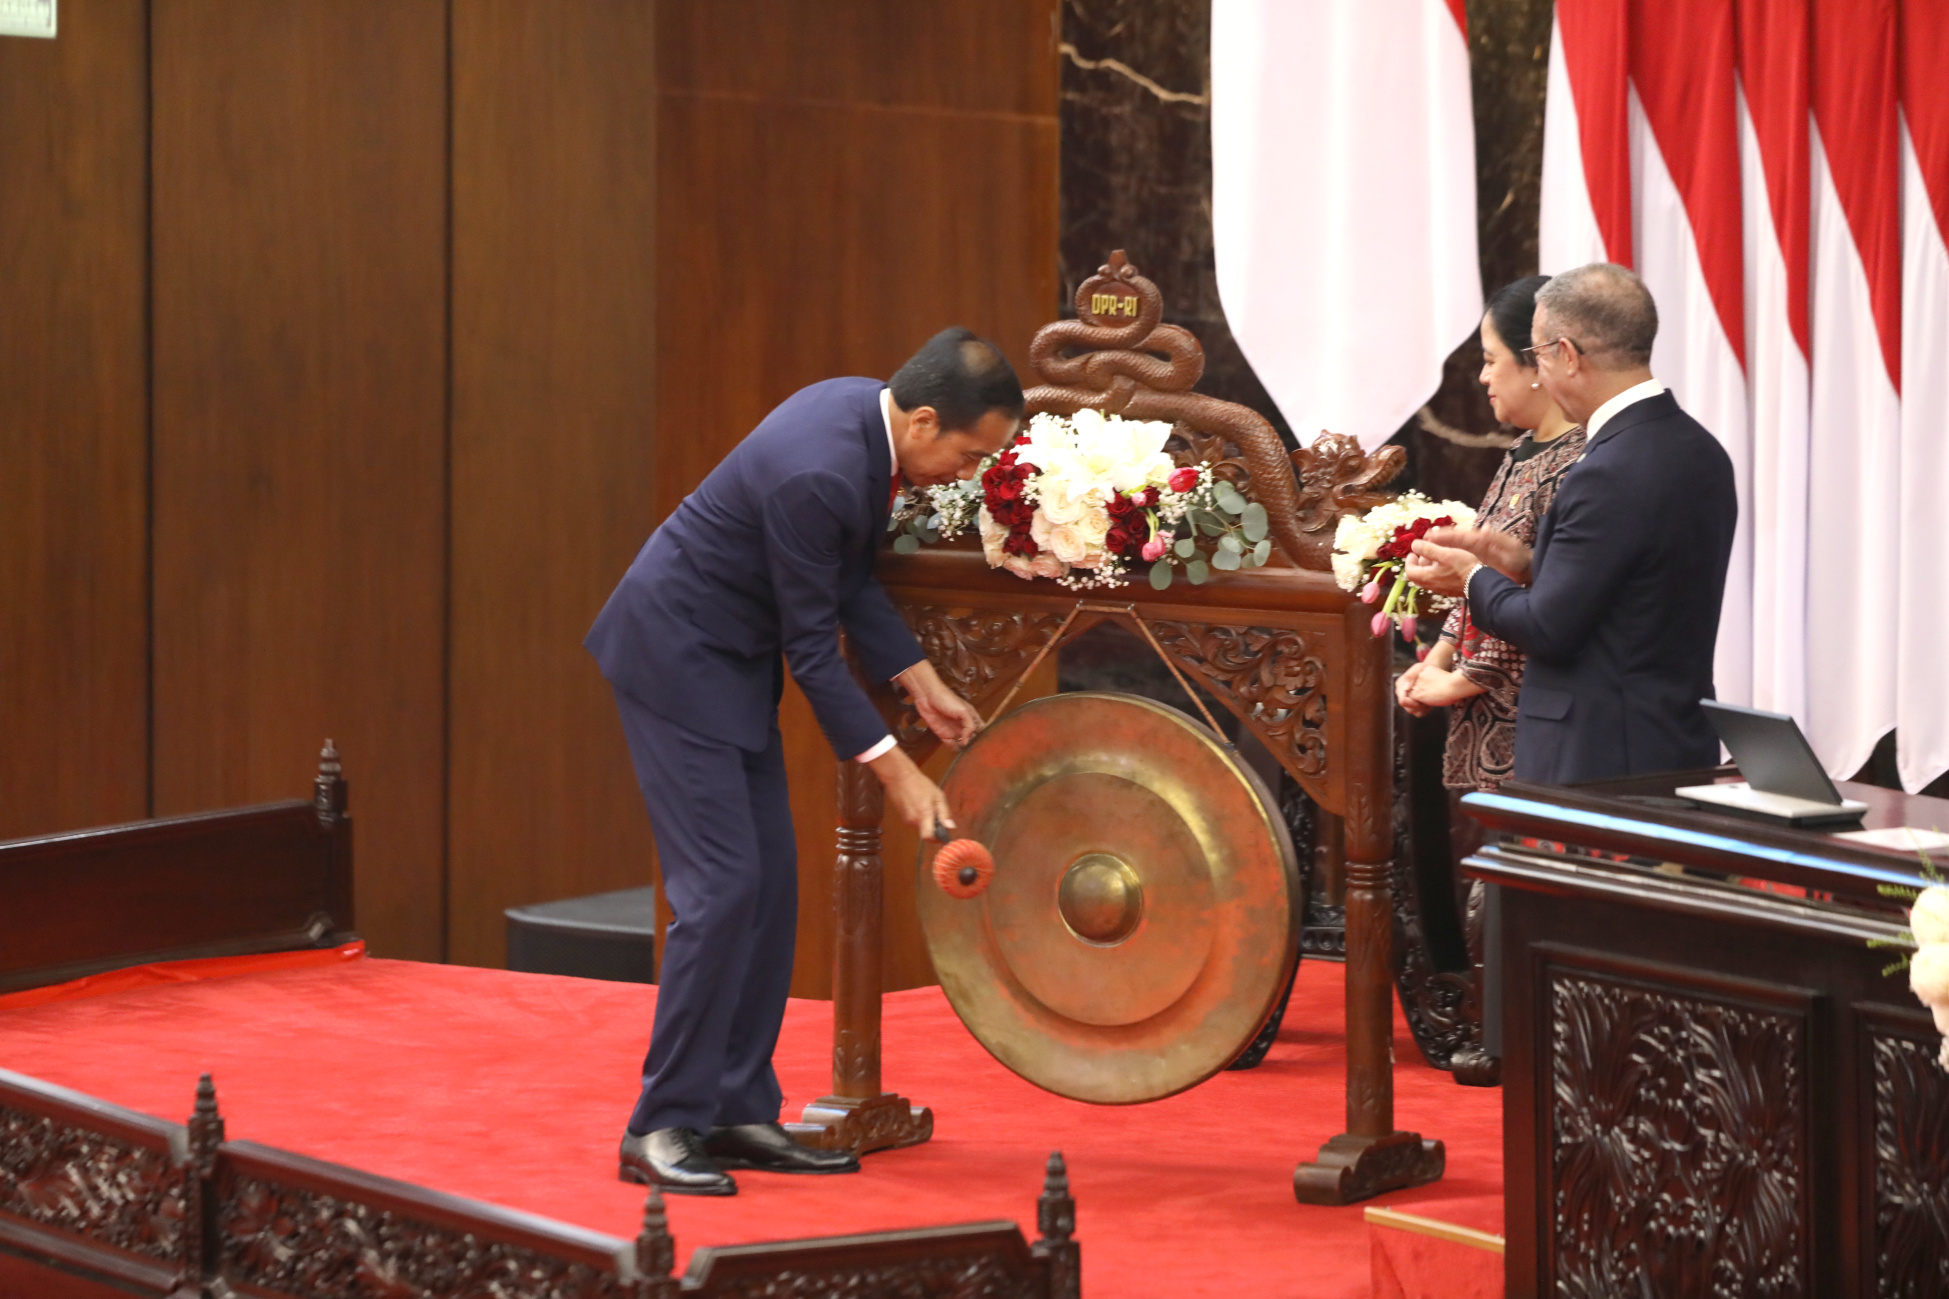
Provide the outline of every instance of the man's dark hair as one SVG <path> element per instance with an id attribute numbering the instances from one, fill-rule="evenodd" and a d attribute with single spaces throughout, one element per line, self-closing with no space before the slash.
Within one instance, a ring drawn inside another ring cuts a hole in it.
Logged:
<path id="1" fill-rule="evenodd" d="M 1489 300 L 1485 311 L 1495 332 L 1506 346 L 1512 350 L 1520 367 L 1536 369 L 1536 353 L 1523 350 L 1529 347 L 1537 292 L 1550 281 L 1548 276 L 1536 275 L 1516 281 L 1500 289 Z"/>
<path id="2" fill-rule="evenodd" d="M 998 347 L 958 325 L 937 333 L 894 374 L 889 384 L 894 402 L 905 412 L 925 405 L 936 410 L 941 432 L 968 430 L 991 410 L 1002 410 L 1010 419 L 1020 419 L 1024 410 L 1024 394 L 1013 368 Z"/>

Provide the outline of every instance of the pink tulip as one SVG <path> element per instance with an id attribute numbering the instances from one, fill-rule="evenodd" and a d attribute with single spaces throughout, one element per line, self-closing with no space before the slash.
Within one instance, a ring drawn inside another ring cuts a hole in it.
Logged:
<path id="1" fill-rule="evenodd" d="M 1416 654 L 1416 658 L 1418 662 L 1425 661 L 1430 653 L 1432 647 L 1424 645 L 1417 647 Z"/>
<path id="2" fill-rule="evenodd" d="M 1360 598 L 1365 603 L 1375 603 L 1380 597 L 1381 590 L 1378 578 L 1370 581 L 1361 589 Z"/>
<path id="3" fill-rule="evenodd" d="M 1161 535 L 1156 535 L 1141 548 L 1142 558 L 1147 562 L 1154 562 L 1163 557 L 1169 547 L 1170 543 L 1168 539 Z"/>
<path id="4" fill-rule="evenodd" d="M 1189 490 L 1196 485 L 1198 478 L 1198 470 L 1189 466 L 1178 469 L 1171 474 L 1168 480 L 1168 485 L 1172 491 L 1181 493 Z"/>
<path id="5" fill-rule="evenodd" d="M 1412 615 L 1401 618 L 1399 626 L 1402 637 L 1411 644 L 1415 641 L 1417 618 Z"/>
<path id="6" fill-rule="evenodd" d="M 1391 617 L 1383 612 L 1375 614 L 1370 623 L 1372 634 L 1377 637 L 1385 635 Z"/>

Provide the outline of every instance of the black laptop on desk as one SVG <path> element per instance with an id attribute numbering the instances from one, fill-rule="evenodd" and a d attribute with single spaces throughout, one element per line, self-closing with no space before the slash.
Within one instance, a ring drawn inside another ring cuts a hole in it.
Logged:
<path id="1" fill-rule="evenodd" d="M 1868 805 L 1841 797 L 1792 717 L 1704 699 L 1701 703 L 1745 781 L 1682 787 L 1673 791 L 1678 798 L 1805 827 L 1859 823 Z"/>

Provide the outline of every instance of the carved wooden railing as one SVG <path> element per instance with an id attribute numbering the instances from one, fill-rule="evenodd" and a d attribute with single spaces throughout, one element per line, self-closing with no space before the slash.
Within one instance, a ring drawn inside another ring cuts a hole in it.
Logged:
<path id="1" fill-rule="evenodd" d="M 1033 340 L 1029 362 L 1042 383 L 1027 392 L 1028 411 L 1070 414 L 1085 408 L 1174 424 L 1169 448 L 1181 463 L 1205 462 L 1266 509 L 1275 552 L 1265 567 L 1215 576 L 1206 585 L 1076 596 L 1045 580 L 1031 583 L 988 567 L 978 548 L 953 543 L 883 560 L 879 574 L 944 679 L 986 712 L 1066 621 L 1068 640 L 1105 621 L 1151 628 L 1166 653 L 1240 719 L 1333 821 L 1328 837 L 1345 835 L 1347 945 L 1347 1128 L 1294 1174 L 1296 1195 L 1308 1202 L 1343 1203 L 1441 1175 L 1442 1147 L 1394 1127 L 1392 1101 L 1390 646 L 1368 630 L 1372 610 L 1338 589 L 1328 573 L 1333 530 L 1341 513 L 1369 508 L 1403 464 L 1398 448 L 1365 454 L 1351 438 L 1328 434 L 1290 453 L 1265 419 L 1247 408 L 1189 391 L 1203 372 L 1203 354 L 1192 334 L 1162 322 L 1162 295 L 1119 252 L 1077 291 L 1077 319 L 1049 324 Z M 859 763 L 840 767 L 836 908 L 834 1093 L 806 1107 L 801 1139 L 864 1151 L 927 1140 L 932 1112 L 882 1088 L 879 1042 L 882 929 L 881 790 Z M 935 745 L 912 708 L 882 683 L 869 683 L 899 741 L 920 761 Z"/>
<path id="2" fill-rule="evenodd" d="M 126 1293 L 172 1299 L 237 1293 L 284 1299 L 363 1294 L 415 1299 L 490 1294 L 504 1299 L 669 1299 L 791 1294 L 796 1299 L 838 1299 L 865 1294 L 993 1294 L 1035 1299 L 1077 1299 L 1081 1252 L 1073 1237 L 1074 1207 L 1060 1155 L 1051 1155 L 1038 1208 L 1041 1238 L 1031 1246 L 1012 1222 L 985 1222 L 894 1232 L 697 1249 L 682 1277 L 673 1275 L 675 1252 L 661 1198 L 652 1188 L 638 1237 L 629 1241 L 246 1141 L 227 1141 L 210 1078 L 203 1077 L 188 1125 L 171 1123 L 0 1070 L 0 1294 Z"/>

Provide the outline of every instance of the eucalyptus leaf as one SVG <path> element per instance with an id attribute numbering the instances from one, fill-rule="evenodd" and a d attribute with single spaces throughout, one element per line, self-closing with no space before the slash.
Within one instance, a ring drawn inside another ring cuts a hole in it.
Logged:
<path id="1" fill-rule="evenodd" d="M 917 530 L 915 534 L 922 543 L 933 544 L 939 540 L 939 532 L 933 528 L 923 528 Z"/>
<path id="2" fill-rule="evenodd" d="M 893 548 L 896 553 L 904 555 L 911 555 L 919 550 L 920 542 L 916 537 L 908 533 L 904 533 L 894 539 Z"/>
<path id="3" fill-rule="evenodd" d="M 1267 562 L 1271 549 L 1271 539 L 1260 539 L 1254 547 L 1251 553 L 1251 561 L 1254 566 L 1262 566 Z"/>
<path id="4" fill-rule="evenodd" d="M 1261 503 L 1253 502 L 1248 504 L 1241 518 L 1241 523 L 1246 535 L 1246 539 L 1255 543 L 1266 537 L 1269 527 L 1269 519 L 1265 508 Z"/>
<path id="5" fill-rule="evenodd" d="M 1152 565 L 1149 575 L 1150 584 L 1155 590 L 1164 591 L 1172 584 L 1172 568 L 1168 559 L 1160 559 Z"/>
<path id="6" fill-rule="evenodd" d="M 1241 561 L 1239 553 L 1233 550 L 1221 548 L 1213 553 L 1211 560 L 1212 566 L 1222 571 L 1233 571 L 1240 567 Z"/>
<path id="7" fill-rule="evenodd" d="M 1201 585 L 1209 579 L 1209 568 L 1203 560 L 1193 560 L 1186 564 L 1186 573 L 1189 580 L 1193 585 Z"/>
<path id="8" fill-rule="evenodd" d="M 1242 553 L 1244 547 L 1238 535 L 1233 532 L 1227 532 L 1220 538 L 1219 549 L 1220 554 L 1228 553 L 1235 556 Z"/>
<path id="9" fill-rule="evenodd" d="M 1244 512 L 1248 504 L 1242 495 L 1228 483 L 1221 483 L 1215 494 L 1215 500 L 1219 507 L 1228 513 L 1236 516 Z"/>
<path id="10" fill-rule="evenodd" d="M 1196 543 L 1193 538 L 1187 537 L 1177 541 L 1174 546 L 1175 553 L 1181 558 L 1189 559 L 1196 554 Z"/>
<path id="11" fill-rule="evenodd" d="M 927 518 L 925 526 L 930 530 L 938 531 L 944 522 L 942 514 L 934 513 Z"/>
<path id="12" fill-rule="evenodd" d="M 1215 514 L 1201 511 L 1196 515 L 1195 522 L 1199 530 L 1208 536 L 1216 536 L 1221 534 L 1225 529 L 1223 524 Z"/>

